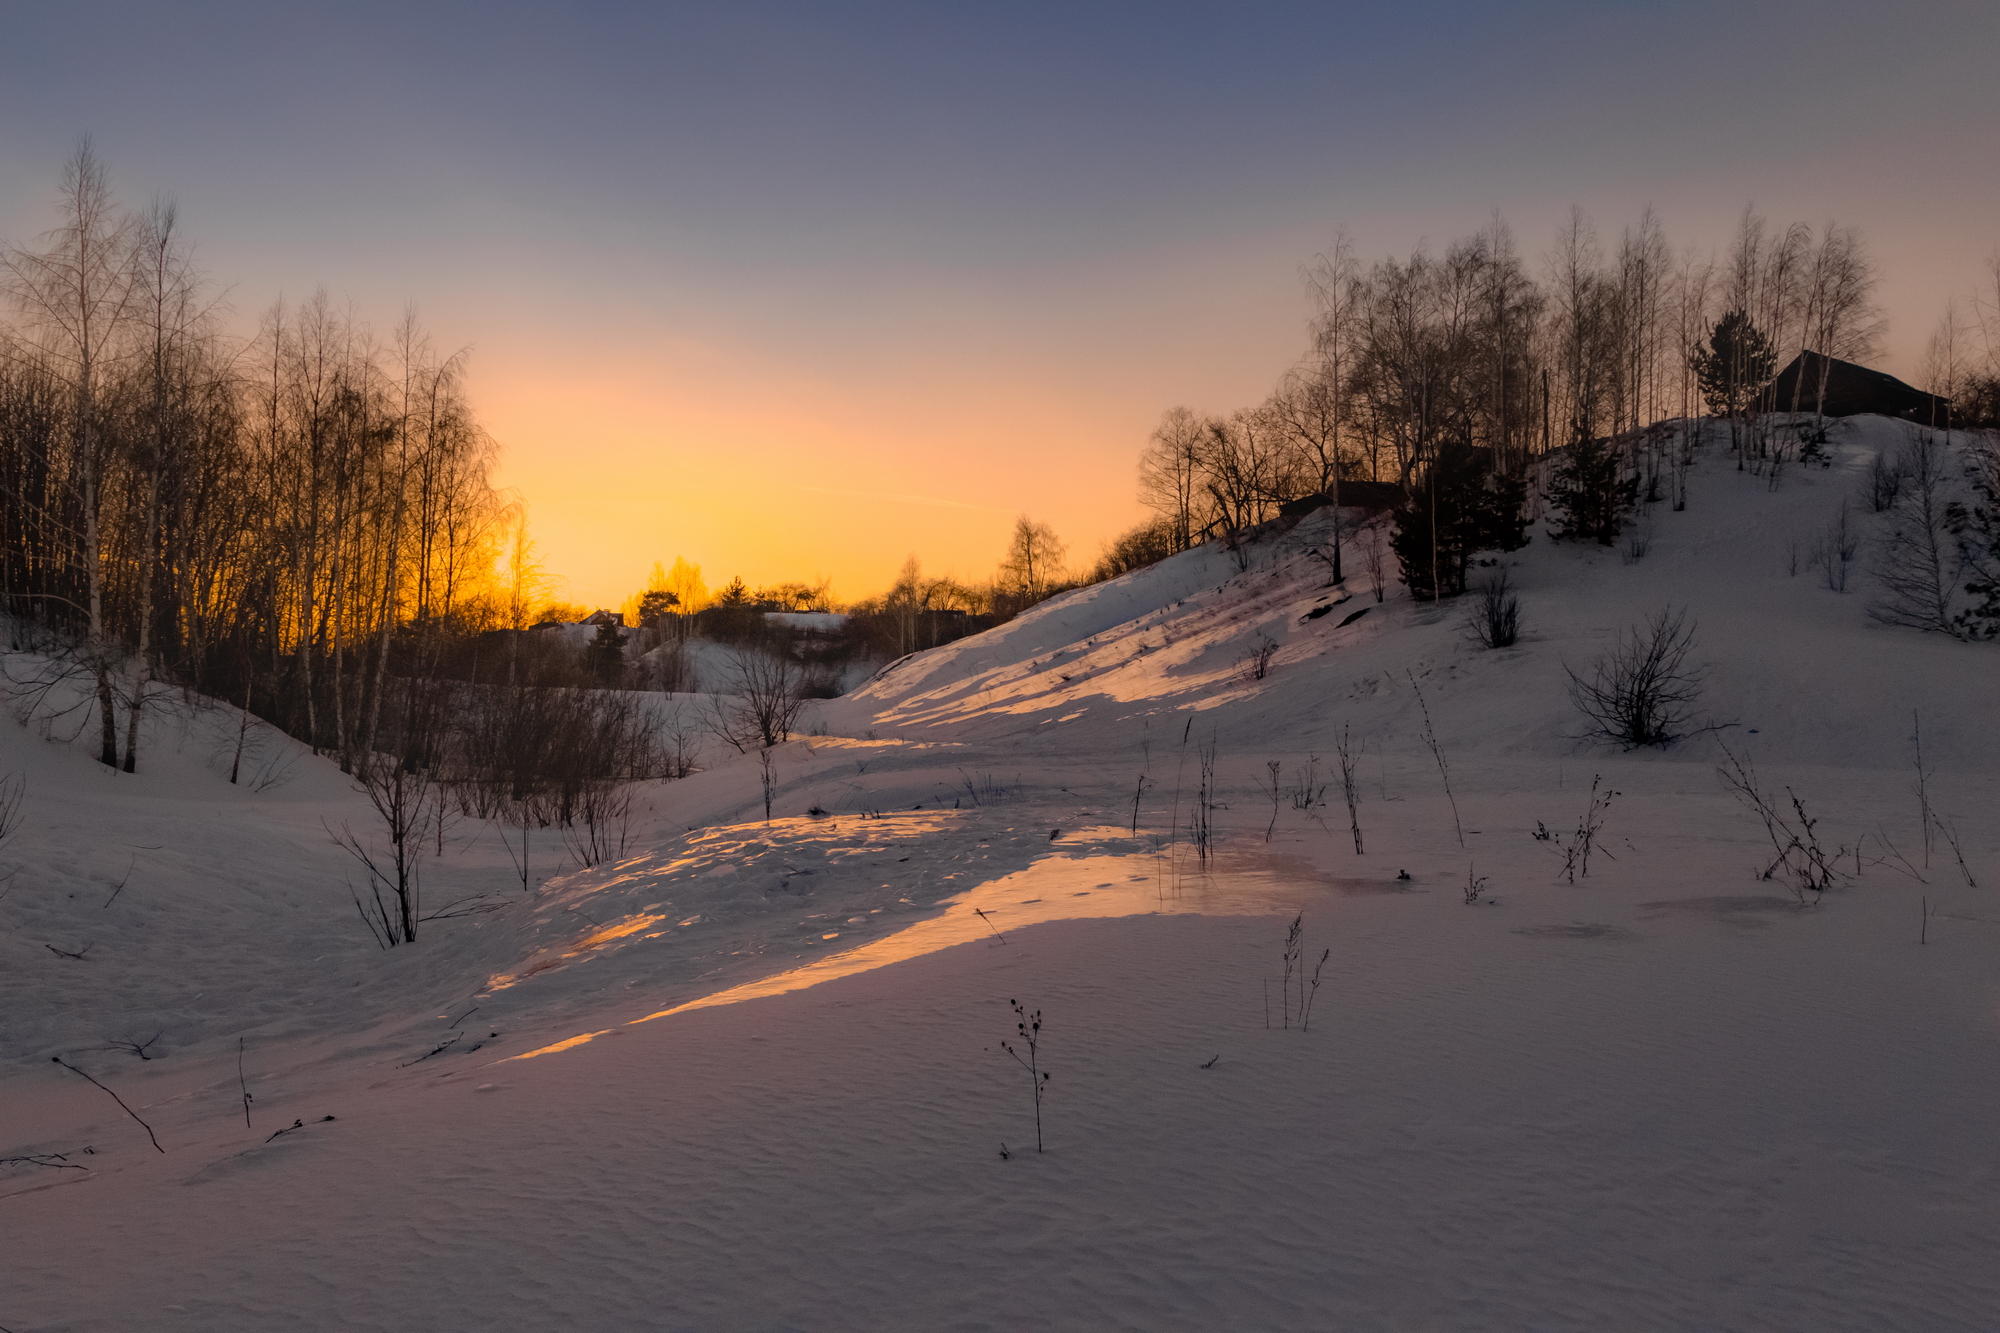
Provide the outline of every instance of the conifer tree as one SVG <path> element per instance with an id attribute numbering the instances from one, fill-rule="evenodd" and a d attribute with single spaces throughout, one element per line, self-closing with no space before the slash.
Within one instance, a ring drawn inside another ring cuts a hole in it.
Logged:
<path id="1" fill-rule="evenodd" d="M 638 617 L 640 625 L 649 629 L 662 629 L 667 623 L 667 617 L 677 612 L 679 608 L 679 598 L 672 592 L 660 588 L 643 593 L 638 602 Z"/>
<path id="2" fill-rule="evenodd" d="M 585 652 L 585 662 L 591 678 L 607 688 L 614 688 L 622 683 L 624 672 L 624 636 L 621 630 L 607 620 L 598 626 L 596 633 Z"/>
<path id="3" fill-rule="evenodd" d="M 1438 457 L 1415 477 L 1404 504 L 1396 511 L 1391 543 L 1401 567 L 1404 581 L 1418 599 L 1435 600 L 1463 592 L 1473 556 L 1481 550 L 1517 550 L 1527 542 L 1522 509 L 1526 491 L 1523 481 L 1495 473 L 1489 452 L 1461 443 L 1443 445 Z"/>
<path id="4" fill-rule="evenodd" d="M 1770 339 L 1758 328 L 1745 311 L 1739 308 L 1723 315 L 1713 327 L 1706 345 L 1695 348 L 1692 358 L 1697 383 L 1713 414 L 1730 415 L 1743 408 L 1750 393 L 1768 381 L 1776 370 L 1776 353 Z"/>
<path id="5" fill-rule="evenodd" d="M 1615 543 L 1638 499 L 1638 475 L 1624 476 L 1624 463 L 1615 445 L 1608 439 L 1584 439 L 1572 444 L 1554 470 L 1547 499 L 1562 515 L 1561 526 L 1551 526 L 1550 536 L 1556 540 L 1592 540 L 1607 547 Z"/>

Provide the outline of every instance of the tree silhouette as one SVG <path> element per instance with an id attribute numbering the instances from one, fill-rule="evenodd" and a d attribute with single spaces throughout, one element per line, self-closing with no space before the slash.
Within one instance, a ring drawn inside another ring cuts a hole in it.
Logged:
<path id="1" fill-rule="evenodd" d="M 1412 595 L 1429 601 L 1463 592 L 1472 556 L 1480 550 L 1518 550 L 1526 541 L 1522 511 L 1525 489 L 1521 480 L 1495 474 L 1490 453 L 1460 442 L 1443 445 L 1437 458 L 1414 477 L 1406 502 L 1397 510 L 1391 542 Z"/>
<path id="2" fill-rule="evenodd" d="M 1689 360 L 1701 393 L 1714 415 L 1731 416 L 1746 408 L 1754 392 L 1770 380 L 1776 369 L 1776 352 L 1770 339 L 1756 325 L 1741 307 L 1724 314 L 1712 328 L 1706 345 L 1695 347 Z"/>
<path id="3" fill-rule="evenodd" d="M 1555 468 L 1547 491 L 1550 504 L 1563 513 L 1561 526 L 1551 526 L 1550 535 L 1554 540 L 1593 540 L 1605 547 L 1614 544 L 1638 498 L 1639 476 L 1623 476 L 1624 465 L 1618 449 L 1607 439 L 1583 439 L 1572 445 Z"/>

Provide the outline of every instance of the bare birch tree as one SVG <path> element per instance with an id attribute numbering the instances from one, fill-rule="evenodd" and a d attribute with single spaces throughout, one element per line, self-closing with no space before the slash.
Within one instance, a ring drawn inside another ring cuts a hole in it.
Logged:
<path id="1" fill-rule="evenodd" d="M 82 542 L 80 554 L 85 586 L 84 657 L 94 679 L 100 731 L 100 762 L 115 769 L 119 761 L 113 676 L 122 653 L 108 632 L 105 603 L 104 480 L 108 443 L 101 419 L 102 381 L 117 354 L 133 312 L 133 220 L 115 204 L 104 165 L 87 137 L 65 164 L 59 191 L 60 222 L 39 238 L 41 249 L 10 247 L 0 253 L 0 281 L 35 338 L 34 349 L 69 391 Z"/>

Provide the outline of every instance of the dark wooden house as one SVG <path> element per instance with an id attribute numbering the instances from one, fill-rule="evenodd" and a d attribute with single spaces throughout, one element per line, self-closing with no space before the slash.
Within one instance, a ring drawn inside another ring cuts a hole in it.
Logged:
<path id="1" fill-rule="evenodd" d="M 1342 508 L 1357 508 L 1376 513 L 1394 509 L 1403 499 L 1403 488 L 1395 483 L 1353 479 L 1340 482 L 1340 503 Z M 1334 498 L 1327 492 L 1317 492 L 1282 503 L 1280 515 L 1288 518 L 1301 516 L 1331 504 Z"/>
<path id="2" fill-rule="evenodd" d="M 1760 411 L 1816 413 L 1831 417 L 1877 414 L 1944 428 L 1949 423 L 1947 399 L 1919 390 L 1885 373 L 1806 350 L 1783 369 L 1760 396 Z"/>

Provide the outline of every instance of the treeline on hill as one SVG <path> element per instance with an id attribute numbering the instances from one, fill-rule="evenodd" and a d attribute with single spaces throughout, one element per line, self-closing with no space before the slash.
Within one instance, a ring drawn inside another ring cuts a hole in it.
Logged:
<path id="1" fill-rule="evenodd" d="M 88 143 L 65 165 L 58 226 L 29 245 L 0 248 L 0 278 L 13 319 L 0 327 L 0 577 L 14 649 L 34 648 L 55 668 L 8 681 L 17 698 L 61 699 L 68 681 L 84 684 L 94 744 L 106 766 L 137 767 L 145 717 L 170 685 L 235 702 L 341 762 L 372 794 L 417 775 L 476 811 L 568 823 L 590 789 L 662 766 L 644 710 L 589 689 L 588 660 L 528 631 L 546 592 L 519 507 L 507 504 L 488 479 L 494 447 L 465 400 L 462 357 L 438 355 L 411 317 L 383 341 L 320 294 L 297 306 L 273 305 L 250 340 L 229 338 L 169 204 L 135 217 L 119 207 Z"/>
<path id="2" fill-rule="evenodd" d="M 700 580 L 700 568 L 678 559 L 671 572 L 657 565 L 645 590 L 627 600 L 623 616 L 640 627 L 638 679 L 649 689 L 680 689 L 690 680 L 684 654 L 676 649 L 692 637 L 788 657 L 800 668 L 801 688 L 814 697 L 836 695 L 844 669 L 857 662 L 886 661 L 952 641 L 997 625 L 1060 592 L 1110 575 L 1100 571 L 1087 578 L 1072 577 L 1063 564 L 1067 548 L 1050 526 L 1023 515 L 1017 519 L 994 576 L 984 584 L 925 574 L 916 555 L 910 556 L 885 594 L 839 607 L 827 583 L 786 583 L 751 589 L 739 577 L 712 597 Z M 800 613 L 829 613 L 826 624 L 801 623 Z"/>
<path id="3" fill-rule="evenodd" d="M 1500 220 L 1444 249 L 1361 266 L 1344 240 L 1307 272 L 1315 307 L 1309 349 L 1264 402 L 1220 417 L 1177 407 L 1167 412 L 1140 459 L 1141 497 L 1156 517 L 1109 544 L 1098 574 L 1112 576 L 1213 538 L 1240 552 L 1247 533 L 1280 515 L 1324 503 L 1393 513 L 1391 544 L 1405 581 L 1420 598 L 1462 592 L 1475 553 L 1519 546 L 1529 504 L 1552 507 L 1555 537 L 1614 544 L 1636 504 L 1667 500 L 1682 509 L 1702 411 L 1729 419 L 1738 463 L 1775 472 L 1825 442 L 1816 389 L 1799 380 L 1786 404 L 1759 399 L 1776 370 L 1806 348 L 1845 361 L 1873 354 L 1882 325 L 1871 295 L 1877 278 L 1856 232 L 1837 226 L 1772 228 L 1748 210 L 1722 261 L 1675 253 L 1650 209 L 1608 249 L 1575 210 L 1540 263 L 1531 267 Z M 1961 426 L 2000 419 L 2000 304 L 1996 299 L 1980 364 L 1968 322 L 1949 312 L 1932 344 L 1925 374 Z M 1327 557 L 1339 578 L 1344 544 L 1379 563 L 1382 524 L 1372 521 L 1358 534 L 1337 533 Z"/>

